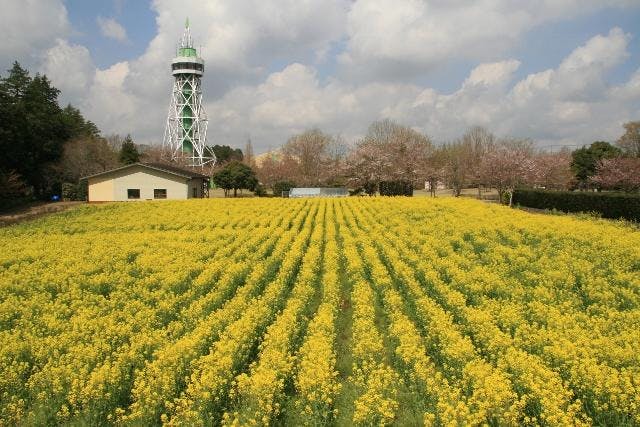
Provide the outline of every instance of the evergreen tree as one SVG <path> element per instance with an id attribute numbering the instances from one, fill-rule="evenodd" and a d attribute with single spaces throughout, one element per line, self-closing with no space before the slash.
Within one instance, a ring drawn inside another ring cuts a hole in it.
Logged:
<path id="1" fill-rule="evenodd" d="M 4 154 L 0 160 L 0 169 L 6 172 L 14 171 L 21 176 L 28 185 L 32 187 L 35 195 L 42 197 L 53 191 L 57 191 L 53 166 L 60 158 L 64 143 L 70 136 L 70 132 L 64 120 L 62 111 L 58 104 L 59 90 L 52 86 L 46 76 L 37 74 L 32 79 L 26 70 L 15 62 L 7 77 L 0 79 L 0 112 L 4 119 L 0 124 L 0 149 Z"/>
<path id="2" fill-rule="evenodd" d="M 80 110 L 74 107 L 69 103 L 62 111 L 64 120 L 70 134 L 70 139 L 85 137 L 87 137 L 95 139 L 100 138 L 100 131 L 94 123 L 84 118 L 81 113 Z"/>
<path id="3" fill-rule="evenodd" d="M 130 135 L 127 136 L 122 144 L 119 156 L 119 159 L 121 163 L 126 165 L 136 163 L 140 161 L 140 154 L 136 146 L 131 139 Z"/>
<path id="4" fill-rule="evenodd" d="M 599 161 L 603 159 L 608 159 L 616 157 L 621 154 L 621 150 L 607 142 L 603 141 L 597 141 L 592 143 L 589 147 L 583 147 L 572 152 L 572 159 L 571 168 L 581 186 L 584 187 L 588 184 L 589 179 L 596 174 L 596 168 Z"/>

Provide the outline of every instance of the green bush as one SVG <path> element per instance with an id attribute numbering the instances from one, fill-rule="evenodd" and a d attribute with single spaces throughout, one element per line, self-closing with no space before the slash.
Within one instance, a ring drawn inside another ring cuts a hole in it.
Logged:
<path id="1" fill-rule="evenodd" d="M 603 218 L 632 220 L 636 222 L 640 221 L 640 194 L 604 192 L 579 192 L 553 191 L 526 189 L 517 189 L 513 196 L 513 204 L 540 209 L 554 209 L 565 212 L 587 212 L 600 214 Z"/>
<path id="2" fill-rule="evenodd" d="M 413 186 L 410 182 L 406 181 L 399 180 L 397 181 L 382 181 L 379 185 L 379 189 L 380 195 L 385 196 L 413 196 Z"/>
<path id="3" fill-rule="evenodd" d="M 265 187 L 261 184 L 257 184 L 254 189 L 254 194 L 258 197 L 263 197 L 267 196 L 267 192 Z"/>
<path id="4" fill-rule="evenodd" d="M 67 201 L 86 201 L 88 193 L 88 184 L 87 180 L 81 180 L 78 184 L 65 182 L 61 184 L 61 192 L 62 200 Z"/>
<path id="5" fill-rule="evenodd" d="M 61 190 L 62 195 L 62 199 L 66 201 L 71 200 L 76 200 L 77 198 L 77 185 L 72 183 L 64 182 L 66 183 L 62 183 Z"/>

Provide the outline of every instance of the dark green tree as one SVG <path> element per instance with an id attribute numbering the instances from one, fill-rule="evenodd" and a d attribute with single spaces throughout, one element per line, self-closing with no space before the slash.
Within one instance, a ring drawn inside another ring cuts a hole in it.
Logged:
<path id="1" fill-rule="evenodd" d="M 229 168 L 225 167 L 217 172 L 212 176 L 212 182 L 219 188 L 223 188 L 225 197 L 227 197 L 228 193 L 233 187 L 233 179 L 232 174 Z"/>
<path id="2" fill-rule="evenodd" d="M 95 139 L 100 138 L 100 132 L 97 126 L 92 122 L 84 118 L 81 113 L 80 110 L 74 107 L 69 103 L 62 111 L 64 121 L 70 134 L 70 139 L 85 137 L 87 137 Z"/>
<path id="3" fill-rule="evenodd" d="M 597 164 L 600 160 L 617 157 L 621 154 L 621 150 L 609 143 L 604 141 L 597 141 L 592 143 L 589 147 L 583 147 L 572 152 L 572 160 L 571 167 L 581 188 L 587 188 L 589 178 L 595 175 Z"/>
<path id="4" fill-rule="evenodd" d="M 227 145 L 215 145 L 209 148 L 214 152 L 218 164 L 223 164 L 232 161 L 243 161 L 243 155 L 242 150 L 238 148 L 234 149 Z"/>
<path id="5" fill-rule="evenodd" d="M 251 167 L 239 161 L 234 160 L 225 165 L 224 167 L 214 174 L 212 178 L 214 183 L 219 187 L 225 189 L 225 198 L 229 192 L 232 188 L 234 192 L 234 197 L 237 197 L 237 189 L 245 189 L 253 191 L 258 184 L 258 181 L 255 173 Z"/>
<path id="6" fill-rule="evenodd" d="M 59 183 L 56 178 L 54 166 L 61 156 L 64 142 L 70 138 L 70 131 L 65 122 L 62 110 L 58 104 L 59 90 L 53 87 L 46 76 L 37 74 L 32 79 L 26 70 L 15 62 L 7 77 L 0 79 L 0 113 L 4 119 L 0 123 L 0 149 L 4 153 L 0 160 L 0 170 L 7 172 L 12 171 L 18 173 L 31 188 L 36 196 L 43 197 L 54 191 L 59 193 Z"/>
<path id="7" fill-rule="evenodd" d="M 125 165 L 136 163 L 140 161 L 140 154 L 136 146 L 128 134 L 121 146 L 119 157 L 120 162 Z"/>

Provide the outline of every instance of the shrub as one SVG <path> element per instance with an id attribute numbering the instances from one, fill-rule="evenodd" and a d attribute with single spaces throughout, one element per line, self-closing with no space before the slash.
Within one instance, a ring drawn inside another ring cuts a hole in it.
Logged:
<path id="1" fill-rule="evenodd" d="M 86 201 L 88 192 L 88 180 L 81 180 L 78 184 L 65 182 L 61 186 L 61 195 L 63 200 L 68 201 Z"/>
<path id="2" fill-rule="evenodd" d="M 366 194 L 370 196 L 375 195 L 376 192 L 378 188 L 378 186 L 376 182 L 372 182 L 368 181 L 369 182 L 365 182 L 363 186 L 363 190 Z"/>
<path id="3" fill-rule="evenodd" d="M 61 191 L 62 195 L 62 199 L 66 201 L 71 200 L 76 200 L 77 196 L 77 188 L 76 184 L 65 182 L 66 183 L 62 183 Z"/>
<path id="4" fill-rule="evenodd" d="M 266 188 L 261 184 L 257 184 L 254 189 L 254 194 L 259 197 L 263 197 L 267 196 Z"/>
<path id="5" fill-rule="evenodd" d="M 514 192 L 513 203 L 523 206 L 541 209 L 555 209 L 565 212 L 592 212 L 600 214 L 603 218 L 618 219 L 624 219 L 634 221 L 640 221 L 640 194 L 604 192 L 580 192 L 552 191 L 528 189 L 518 189 Z"/>
<path id="6" fill-rule="evenodd" d="M 413 196 L 413 184 L 407 181 L 398 180 L 396 181 L 382 181 L 379 185 L 379 189 L 380 195 L 385 196 Z"/>

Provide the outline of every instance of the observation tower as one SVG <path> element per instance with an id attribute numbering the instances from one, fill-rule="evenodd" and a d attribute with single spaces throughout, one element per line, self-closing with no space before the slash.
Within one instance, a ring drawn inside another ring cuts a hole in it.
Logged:
<path id="1" fill-rule="evenodd" d="M 189 166 L 214 166 L 216 159 L 214 153 L 206 145 L 207 120 L 202 103 L 202 93 L 201 80 L 204 70 L 204 60 L 198 56 L 197 52 L 193 45 L 188 19 L 187 18 L 184 31 L 171 66 L 174 81 L 169 109 L 163 141 L 163 151 L 171 160 L 180 162 Z"/>

